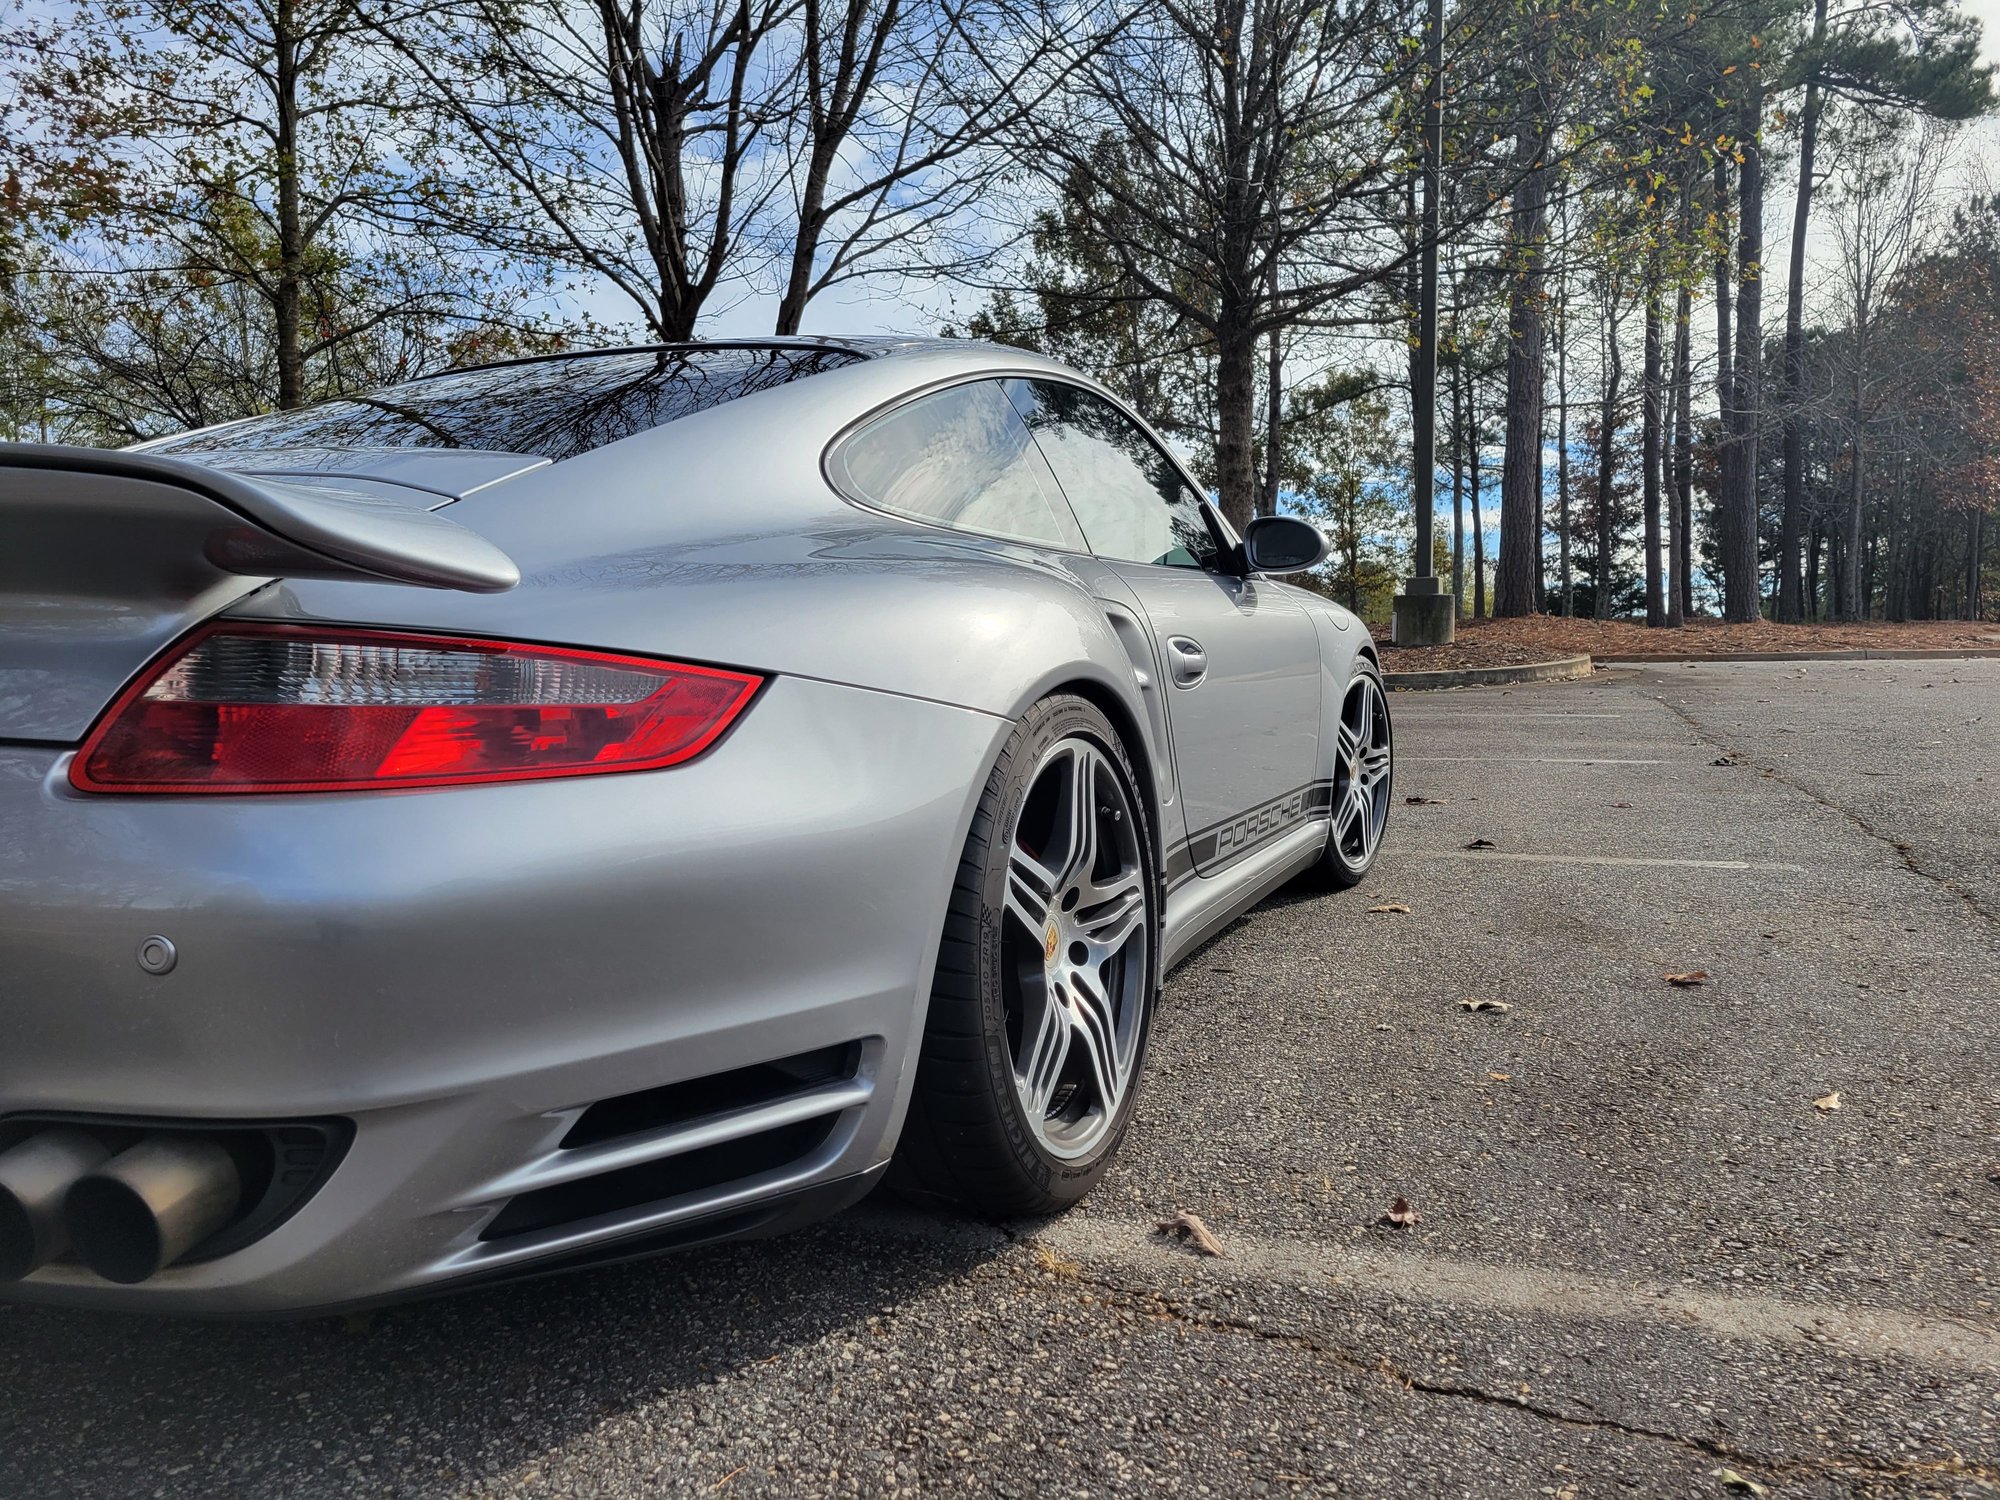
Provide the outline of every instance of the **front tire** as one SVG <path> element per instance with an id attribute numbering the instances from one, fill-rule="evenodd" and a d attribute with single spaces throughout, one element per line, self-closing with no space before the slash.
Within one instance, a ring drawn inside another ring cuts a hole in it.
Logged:
<path id="1" fill-rule="evenodd" d="M 1126 1131 L 1160 980 L 1160 902 L 1149 819 L 1128 754 L 1106 717 L 1085 699 L 1064 695 L 1038 702 L 1012 733 L 982 792 L 952 893 L 909 1114 L 897 1153 L 896 1179 L 920 1195 L 950 1199 L 979 1214 L 1003 1217 L 1055 1212 L 1083 1198 L 1107 1167 Z"/>
<path id="2" fill-rule="evenodd" d="M 1393 731 L 1386 693 L 1378 667 L 1366 656 L 1357 659 L 1343 703 L 1335 759 L 1331 829 L 1319 869 L 1327 882 L 1337 889 L 1351 888 L 1366 878 L 1379 852 L 1392 797 L 1393 781 Z"/>

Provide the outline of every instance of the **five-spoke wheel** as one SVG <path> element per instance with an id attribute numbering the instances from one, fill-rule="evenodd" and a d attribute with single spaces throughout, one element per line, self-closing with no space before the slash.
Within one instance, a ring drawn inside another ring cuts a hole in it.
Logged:
<path id="1" fill-rule="evenodd" d="M 1352 886 L 1367 873 L 1379 848 L 1390 805 L 1393 774 L 1393 735 L 1386 693 L 1375 669 L 1365 658 L 1357 664 L 1344 699 L 1338 728 L 1331 810 L 1332 823 L 1323 867 L 1337 885 Z"/>
<path id="2" fill-rule="evenodd" d="M 1125 782 L 1093 739 L 1076 733 L 1047 748 L 1035 769 L 1010 842 L 1002 946 L 1009 1044 L 1016 1087 L 1031 1130 L 1052 1156 L 1068 1159 L 1090 1152 L 1117 1118 L 1132 1079 L 1146 1002 L 1154 903 L 1140 841 L 1141 823 Z"/>
<path id="3" fill-rule="evenodd" d="M 1149 810 L 1128 752 L 1104 714 L 1085 699 L 1063 695 L 1036 703 L 1009 737 L 980 796 L 949 905 L 909 1115 L 897 1153 L 897 1177 L 904 1187 L 997 1216 L 1046 1213 L 1079 1200 L 1105 1170 L 1129 1119 L 1160 978 L 1161 900 Z M 1366 875 L 1380 846 L 1391 797 L 1394 740 L 1379 670 L 1366 658 L 1356 663 L 1340 715 L 1329 835 L 1321 867 L 1336 886 L 1353 886 Z"/>
<path id="4" fill-rule="evenodd" d="M 911 1109 L 897 1153 L 901 1184 L 992 1215 L 1043 1214 L 1079 1200 L 1104 1171 L 1129 1120 L 1160 971 L 1160 896 L 1148 810 L 1129 754 L 1104 714 L 1084 699 L 1058 695 L 1031 708 L 1003 749 L 978 804 L 947 917 Z"/>

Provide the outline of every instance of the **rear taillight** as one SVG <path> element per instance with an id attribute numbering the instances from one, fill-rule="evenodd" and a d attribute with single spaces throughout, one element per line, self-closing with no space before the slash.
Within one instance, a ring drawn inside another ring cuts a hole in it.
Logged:
<path id="1" fill-rule="evenodd" d="M 114 704 L 74 759 L 71 783 L 91 792 L 230 793 L 359 790 L 433 786 L 662 768 L 688 760 L 712 744 L 749 703 L 763 679 L 740 672 L 590 651 L 379 631 L 227 624 L 209 628 L 166 657 Z"/>

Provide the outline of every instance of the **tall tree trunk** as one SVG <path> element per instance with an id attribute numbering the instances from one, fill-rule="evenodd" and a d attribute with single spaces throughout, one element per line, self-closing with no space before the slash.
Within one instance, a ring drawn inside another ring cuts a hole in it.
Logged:
<path id="1" fill-rule="evenodd" d="M 1452 619 L 1466 613 L 1466 447 L 1466 361 L 1461 353 L 1452 363 Z M 1474 474 L 1478 474 L 1478 458 L 1474 458 Z"/>
<path id="2" fill-rule="evenodd" d="M 1734 622 L 1754 622 L 1761 617 L 1757 488 L 1759 435 L 1762 411 L 1761 383 L 1762 195 L 1761 123 L 1763 87 L 1760 75 L 1752 74 L 1747 83 L 1738 130 L 1744 156 L 1738 176 L 1737 272 L 1734 403 L 1736 459 L 1729 502 L 1732 517 L 1722 563 L 1725 587 L 1725 619 Z"/>
<path id="3" fill-rule="evenodd" d="M 1535 439 L 1535 531 L 1533 583 L 1536 613 L 1546 612 L 1547 603 L 1545 541 L 1546 537 L 1545 504 L 1544 496 L 1545 484 L 1543 452 L 1546 436 L 1545 430 L 1538 430 Z M 1543 405 L 1543 429 L 1546 423 L 1546 403 Z"/>
<path id="4" fill-rule="evenodd" d="M 1218 340 L 1217 379 L 1218 437 L 1216 460 L 1221 509 L 1231 526 L 1241 533 L 1254 514 L 1258 486 L 1252 435 L 1255 425 L 1256 345 L 1246 307 L 1233 318 L 1226 314 Z"/>
<path id="5" fill-rule="evenodd" d="M 1266 515 L 1277 515 L 1280 487 L 1280 450 L 1282 438 L 1282 332 L 1274 327 L 1268 335 L 1266 381 L 1265 472 L 1260 512 Z M 1274 256 L 1272 281 L 1274 294 L 1276 289 L 1276 260 Z"/>
<path id="6" fill-rule="evenodd" d="M 1856 412 L 1850 441 L 1848 490 L 1843 521 L 1842 572 L 1838 612 L 1842 620 L 1860 620 L 1868 615 L 1868 607 L 1862 572 L 1863 565 L 1864 453 L 1861 438 L 1860 415 Z"/>
<path id="7" fill-rule="evenodd" d="M 1561 615 L 1566 618 L 1574 615 L 1572 555 L 1572 528 L 1570 495 L 1569 406 L 1567 395 L 1567 292 L 1556 325 L 1556 368 L 1558 423 L 1559 588 Z"/>
<path id="8" fill-rule="evenodd" d="M 1718 417 L 1716 460 L 1718 479 L 1712 525 L 1719 555 L 1728 556 L 1733 513 L 1730 501 L 1734 486 L 1733 475 L 1737 459 L 1733 356 L 1734 276 L 1731 255 L 1726 239 L 1717 238 L 1720 248 L 1715 262 Z M 1721 224 L 1727 224 L 1733 213 L 1728 156 L 1718 152 L 1714 167 L 1712 210 Z"/>
<path id="9" fill-rule="evenodd" d="M 1647 270 L 1643 368 L 1642 459 L 1642 488 L 1647 626 L 1660 629 L 1667 624 L 1661 553 L 1661 473 L 1663 457 L 1662 344 L 1662 317 L 1658 285 L 1659 255 L 1655 250 Z"/>
<path id="10" fill-rule="evenodd" d="M 1509 325 L 1499 550 L 1495 592 L 1495 614 L 1504 617 L 1524 616 L 1539 611 L 1540 537 L 1538 523 L 1545 371 L 1542 290 L 1547 190 L 1545 152 L 1538 122 L 1518 135 L 1514 163 L 1522 174 L 1514 193 L 1510 230 Z"/>
<path id="11" fill-rule="evenodd" d="M 1813 71 L 1808 78 L 1803 105 L 1798 173 L 1790 248 L 1784 352 L 1785 400 L 1783 435 L 1783 488 L 1779 564 L 1777 619 L 1790 623 L 1800 621 L 1804 609 L 1799 584 L 1801 536 L 1804 507 L 1804 353 L 1803 304 L 1806 249 L 1814 184 L 1814 160 L 1823 104 L 1818 77 L 1818 56 L 1827 32 L 1828 0 L 1815 0 L 1812 41 Z"/>
<path id="12" fill-rule="evenodd" d="M 1478 383 L 1476 377 L 1469 383 L 1469 412 L 1475 445 L 1472 474 L 1471 519 L 1473 567 L 1473 618 L 1484 618 L 1487 612 L 1484 531 L 1477 445 L 1480 432 L 1478 405 Z"/>
<path id="13" fill-rule="evenodd" d="M 1903 491 L 1902 466 L 1899 460 L 1895 482 L 1890 489 L 1887 502 L 1888 520 L 1886 541 L 1887 557 L 1884 582 L 1884 619 L 1895 623 L 1906 622 L 1911 616 L 1910 598 L 1912 574 L 1908 511 Z"/>
<path id="14" fill-rule="evenodd" d="M 1671 516 L 1671 588 L 1667 611 L 1668 626 L 1681 627 L 1692 610 L 1691 556 L 1692 552 L 1692 388 L 1690 358 L 1691 293 L 1684 284 L 1679 291 L 1676 309 L 1672 375 L 1674 420 L 1671 494 L 1669 500 Z"/>
<path id="15" fill-rule="evenodd" d="M 1821 616 L 1820 591 L 1820 567 L 1823 550 L 1823 536 L 1821 526 L 1812 523 L 1808 528 L 1804 573 L 1803 604 L 1806 617 L 1817 621 Z"/>
<path id="16" fill-rule="evenodd" d="M 300 46 L 296 23 L 296 0 L 279 0 L 273 13 L 275 52 L 272 82 L 275 96 L 275 187 L 279 261 L 273 292 L 279 408 L 290 410 L 305 404 L 302 316 L 303 245 L 298 130 L 300 115 Z"/>
<path id="17" fill-rule="evenodd" d="M 1358 513 L 1359 489 L 1344 489 L 1345 501 L 1342 511 L 1341 535 L 1347 561 L 1348 609 L 1358 616 L 1362 609 L 1359 582 L 1359 568 L 1361 541 L 1361 531 Z"/>
<path id="18" fill-rule="evenodd" d="M 1984 506 L 1979 506 L 1971 510 L 1968 517 L 1968 562 L 1965 583 L 1965 619 L 1979 621 L 1983 613 L 1981 590 L 1983 579 L 1982 559 L 1984 519 Z"/>
<path id="19" fill-rule="evenodd" d="M 787 278 L 775 324 L 775 333 L 780 336 L 796 335 L 800 330 L 805 310 L 811 297 L 815 256 L 826 222 L 824 203 L 832 162 L 831 146 L 816 135 L 802 186 L 800 204 Z M 814 108 L 817 114 L 820 105 L 815 99 Z"/>
<path id="20" fill-rule="evenodd" d="M 864 28 L 870 17 L 867 7 L 849 2 L 838 16 L 839 40 L 834 46 L 821 0 L 806 0 L 800 18 L 802 37 L 800 62 L 804 77 L 800 112 L 809 134 L 805 173 L 801 185 L 788 274 L 774 329 L 779 336 L 797 335 L 812 291 L 814 261 L 829 218 L 825 205 L 832 170 L 862 102 L 871 89 L 884 40 L 895 23 L 896 0 L 892 0 L 870 48 L 864 46 Z"/>
<path id="21" fill-rule="evenodd" d="M 1593 584 L 1593 616 L 1601 621 L 1611 617 L 1613 558 L 1613 492 L 1617 403 L 1622 379 L 1622 358 L 1615 320 L 1608 320 L 1609 369 L 1602 400 L 1598 465 L 1597 512 L 1597 553 Z"/>

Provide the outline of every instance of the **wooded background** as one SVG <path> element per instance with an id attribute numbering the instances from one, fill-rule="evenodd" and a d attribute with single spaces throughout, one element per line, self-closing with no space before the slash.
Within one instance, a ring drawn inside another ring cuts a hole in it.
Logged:
<path id="1" fill-rule="evenodd" d="M 762 312 L 774 333 L 810 332 L 872 288 L 881 327 L 989 337 L 1046 351 L 1104 379 L 1187 453 L 1233 520 L 1280 508 L 1320 518 L 1337 550 L 1319 585 L 1377 620 L 1411 563 L 1409 418 L 1427 28 L 1421 3 L 1287 0 L 594 0 L 83 0 L 27 6 L 0 26 L 0 438 L 116 444 L 498 357 L 634 339 L 681 341 Z M 1995 105 L 1977 23 L 1952 0 L 1722 0 L 1695 10 L 1648 0 L 1459 0 L 1445 12 L 1440 556 L 1464 612 L 1731 619 L 1980 617 L 2000 609 L 2000 184 L 1989 180 L 1978 123 Z"/>

